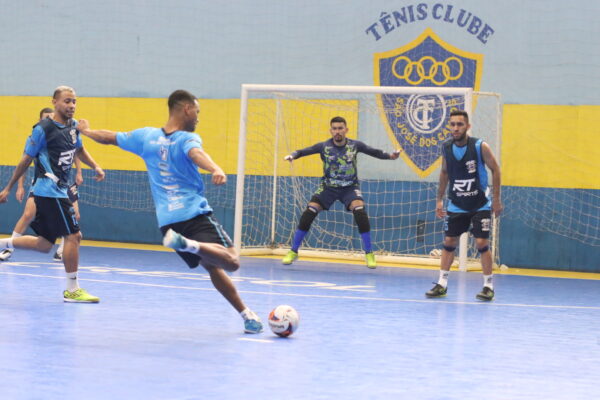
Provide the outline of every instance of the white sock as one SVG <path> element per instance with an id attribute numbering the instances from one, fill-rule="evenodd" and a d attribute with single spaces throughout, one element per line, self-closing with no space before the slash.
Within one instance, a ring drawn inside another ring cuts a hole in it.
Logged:
<path id="1" fill-rule="evenodd" d="M 488 287 L 491 289 L 493 289 L 493 274 L 489 274 L 491 275 L 483 275 L 484 285 L 484 287 Z"/>
<path id="2" fill-rule="evenodd" d="M 71 273 L 66 273 L 67 281 L 67 289 L 68 291 L 73 292 L 80 288 L 78 283 L 77 272 L 73 272 Z"/>
<path id="3" fill-rule="evenodd" d="M 448 283 L 449 272 L 450 271 L 440 270 L 438 282 L 442 287 L 446 288 Z"/>
<path id="4" fill-rule="evenodd" d="M 13 243 L 12 238 L 13 237 L 9 238 L 0 239 L 0 250 L 5 249 L 13 249 Z"/>
<path id="5" fill-rule="evenodd" d="M 248 308 L 246 308 L 241 312 L 240 313 L 241 317 L 245 320 L 252 319 L 258 319 L 257 315 L 252 311 Z"/>
<path id="6" fill-rule="evenodd" d="M 61 242 L 57 250 L 55 251 L 60 255 L 62 255 L 64 248 L 65 239 L 63 238 L 62 237 Z"/>
<path id="7" fill-rule="evenodd" d="M 13 231 L 11 237 L 12 239 L 23 236 L 23 234 Z"/>

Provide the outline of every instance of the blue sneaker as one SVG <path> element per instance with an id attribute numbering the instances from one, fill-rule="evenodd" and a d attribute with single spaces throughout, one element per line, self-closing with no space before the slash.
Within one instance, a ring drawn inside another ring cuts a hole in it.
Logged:
<path id="1" fill-rule="evenodd" d="M 251 334 L 255 334 L 259 333 L 263 331 L 263 325 L 259 318 L 256 316 L 255 318 L 249 319 L 244 320 L 244 332 L 247 333 Z"/>
<path id="2" fill-rule="evenodd" d="M 187 244 L 185 238 L 171 229 L 169 229 L 166 233 L 163 239 L 163 246 L 179 251 L 181 251 L 187 247 Z"/>

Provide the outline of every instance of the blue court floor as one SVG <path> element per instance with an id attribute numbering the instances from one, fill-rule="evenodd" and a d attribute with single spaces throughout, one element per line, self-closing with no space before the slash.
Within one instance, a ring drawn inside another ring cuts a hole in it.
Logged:
<path id="1" fill-rule="evenodd" d="M 286 267 L 274 259 L 243 258 L 241 270 L 232 274 L 244 300 L 265 321 L 270 310 L 281 303 L 294 306 L 301 316 L 300 328 L 290 339 L 280 339 L 267 330 L 259 335 L 245 335 L 241 318 L 213 287 L 204 270 L 190 270 L 171 252 L 81 247 L 80 285 L 101 298 L 100 304 L 63 304 L 61 293 L 65 284 L 62 264 L 51 261 L 50 255 L 17 250 L 9 262 L 0 263 L 0 400 L 9 399 L 365 399 L 596 399 L 600 380 L 600 281 L 503 275 L 495 276 L 496 298 L 492 303 L 481 303 L 474 299 L 482 284 L 481 273 L 451 273 L 448 297 L 441 299 L 425 299 L 424 294 L 437 278 L 437 271 L 382 267 L 373 271 L 358 265 L 302 262 Z"/>

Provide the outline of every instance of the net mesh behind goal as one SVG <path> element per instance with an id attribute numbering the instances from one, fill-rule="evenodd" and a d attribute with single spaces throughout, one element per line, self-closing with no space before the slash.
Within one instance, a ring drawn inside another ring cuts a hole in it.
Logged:
<path id="1" fill-rule="evenodd" d="M 358 155 L 358 176 L 370 219 L 373 248 L 381 255 L 430 257 L 431 251 L 441 248 L 443 221 L 434 215 L 442 143 L 449 135 L 447 124 L 450 110 L 470 108 L 471 100 L 475 108 L 472 117 L 472 136 L 480 137 L 490 144 L 495 152 L 499 152 L 499 96 L 491 94 L 475 94 L 473 98 L 466 96 L 410 93 L 398 94 L 280 91 L 250 92 L 247 110 L 244 177 L 240 240 L 242 249 L 267 249 L 288 248 L 303 210 L 320 183 L 324 164 L 318 155 L 299 158 L 291 164 L 283 160 L 284 155 L 330 138 L 329 123 L 332 117 L 340 115 L 346 119 L 349 128 L 348 137 L 360 140 L 373 147 L 390 152 L 402 145 L 404 152 L 400 160 L 379 160 L 362 154 Z M 348 255 L 362 253 L 362 245 L 353 217 L 339 201 L 328 211 L 319 213 L 301 248 Z M 428 116 L 429 124 L 422 122 L 421 130 L 430 130 L 425 134 L 417 135 L 405 118 L 410 102 L 417 104 L 417 98 L 428 107 L 424 118 L 423 109 L 413 112 L 413 119 L 423 120 Z M 497 234 L 493 239 L 496 246 Z"/>

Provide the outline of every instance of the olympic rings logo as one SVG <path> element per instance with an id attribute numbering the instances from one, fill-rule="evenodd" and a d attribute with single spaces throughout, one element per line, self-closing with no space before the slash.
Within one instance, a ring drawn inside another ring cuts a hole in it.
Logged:
<path id="1" fill-rule="evenodd" d="M 399 79 L 404 80 L 411 85 L 418 85 L 427 79 L 436 85 L 440 86 L 444 85 L 451 80 L 457 80 L 463 75 L 464 67 L 462 61 L 458 58 L 453 56 L 449 57 L 444 61 L 437 61 L 434 57 L 428 56 L 424 56 L 417 61 L 413 61 L 405 56 L 400 56 L 395 59 L 392 65 L 392 71 L 395 77 Z M 401 74 L 398 73 L 398 64 L 404 61 L 404 67 Z M 451 67 L 458 68 L 458 72 L 453 75 Z M 412 76 L 415 71 L 418 79 L 413 79 Z M 438 80 L 439 71 L 443 80 Z"/>

